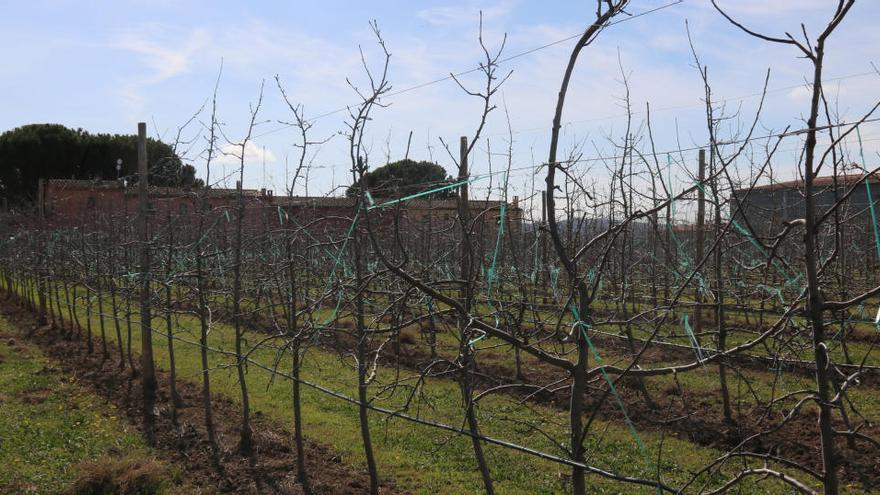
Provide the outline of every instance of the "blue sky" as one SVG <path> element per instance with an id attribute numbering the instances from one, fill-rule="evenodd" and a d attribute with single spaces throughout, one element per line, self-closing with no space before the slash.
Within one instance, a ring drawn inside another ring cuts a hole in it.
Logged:
<path id="1" fill-rule="evenodd" d="M 397 90 L 473 67 L 482 57 L 476 41 L 479 11 L 483 11 L 486 43 L 494 48 L 507 33 L 506 55 L 516 54 L 579 33 L 590 21 L 595 2 L 503 0 L 485 1 L 286 1 L 26 1 L 5 1 L 0 19 L 0 131 L 35 122 L 55 122 L 96 132 L 133 133 L 139 120 L 148 122 L 151 134 L 167 140 L 211 95 L 222 57 L 224 66 L 219 93 L 219 117 L 231 142 L 241 138 L 262 80 L 266 80 L 265 102 L 254 146 L 247 154 L 246 186 L 285 189 L 285 158 L 295 159 L 294 133 L 277 122 L 291 120 L 272 78 L 278 73 L 291 100 L 303 104 L 308 118 L 358 101 L 345 78 L 364 83 L 357 46 L 362 45 L 370 63 L 380 62 L 368 23 L 377 19 L 391 54 L 390 83 Z M 686 20 L 703 63 L 708 65 L 715 99 L 728 98 L 727 109 L 750 119 L 758 99 L 749 96 L 759 92 L 769 67 L 771 92 L 759 125 L 759 134 L 800 126 L 809 103 L 804 81 L 811 69 L 792 47 L 767 45 L 742 34 L 713 11 L 707 0 L 688 0 L 612 27 L 584 52 L 575 75 L 565 114 L 565 149 L 581 145 L 584 157 L 612 156 L 623 131 L 620 62 L 629 78 L 636 127 L 643 126 L 645 102 L 650 102 L 657 150 L 688 148 L 707 142 L 700 81 L 687 41 Z M 529 168 L 545 159 L 555 96 L 572 40 L 516 59 L 501 68 L 514 71 L 502 91 L 472 165 L 476 173 L 488 170 L 487 151 L 499 152 L 508 149 L 506 107 L 514 133 L 512 191 L 524 196 L 534 175 Z M 453 171 L 438 138 L 453 142 L 461 135 L 472 133 L 480 113 L 477 103 L 449 80 L 390 98 L 371 124 L 367 141 L 373 166 L 403 156 L 409 131 L 414 131 L 410 157 L 435 160 Z M 829 44 L 825 86 L 843 120 L 856 119 L 880 98 L 880 75 L 868 73 L 878 64 L 880 1 L 859 1 Z M 815 34 L 836 3 L 825 0 L 719 0 L 737 18 L 768 33 L 799 32 L 801 21 Z M 319 119 L 312 130 L 315 140 L 334 136 L 315 156 L 308 194 L 324 194 L 349 182 L 347 152 L 343 136 L 345 112 Z M 793 178 L 798 140 L 787 139 L 775 164 L 779 178 Z M 869 161 L 877 162 L 880 124 L 868 124 L 863 131 Z M 634 0 L 628 11 L 635 14 L 668 4 L 671 0 Z M 605 172 L 603 161 L 585 162 L 579 173 L 600 180 Z M 686 153 L 673 174 L 684 181 L 693 155 Z M 230 175 L 234 169 L 231 156 L 216 167 Z M 201 130 L 194 124 L 184 135 L 192 139 Z M 493 157 L 493 170 L 503 167 L 504 157 Z M 196 151 L 190 157 L 201 170 Z M 465 83 L 480 83 L 469 75 Z M 306 193 L 304 183 L 295 192 Z"/>

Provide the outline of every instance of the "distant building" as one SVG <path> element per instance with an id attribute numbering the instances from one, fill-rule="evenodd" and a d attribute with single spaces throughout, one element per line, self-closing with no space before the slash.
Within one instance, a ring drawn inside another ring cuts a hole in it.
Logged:
<path id="1" fill-rule="evenodd" d="M 736 213 L 742 205 L 739 215 L 747 218 L 752 226 L 765 234 L 775 233 L 782 229 L 782 223 L 805 218 L 806 209 L 803 180 L 796 180 L 757 186 L 751 189 L 736 190 L 731 198 L 731 212 Z M 841 220 L 850 225 L 870 228 L 870 217 L 868 195 L 868 188 L 863 174 L 833 177 L 827 176 L 813 178 L 814 202 L 817 214 L 821 216 L 847 195 L 851 188 L 855 188 L 838 209 Z M 876 174 L 869 179 L 872 198 L 875 207 L 880 213 L 880 174 Z"/>
<path id="2" fill-rule="evenodd" d="M 831 210 L 834 205 L 840 203 L 835 212 L 840 222 L 843 254 L 870 262 L 875 266 L 878 262 L 875 246 L 873 226 L 869 207 L 868 186 L 869 181 L 871 197 L 876 212 L 880 216 L 880 173 L 867 178 L 863 174 L 814 177 L 814 202 L 818 219 Z M 782 231 L 784 227 L 783 222 L 791 222 L 805 218 L 806 207 L 803 180 L 796 180 L 758 186 L 753 188 L 736 190 L 731 198 L 731 213 L 749 225 L 758 236 L 768 240 Z M 829 215 L 820 226 L 820 241 L 825 245 L 833 239 L 835 220 L 834 215 Z M 800 243 L 800 236 L 794 241 Z"/>
<path id="3" fill-rule="evenodd" d="M 40 181 L 38 196 L 38 208 L 41 216 L 50 224 L 72 226 L 106 222 L 113 218 L 132 218 L 137 214 L 138 204 L 137 187 L 117 181 L 63 180 Z M 245 205 L 245 219 L 250 229 L 290 222 L 306 227 L 313 236 L 338 239 L 345 234 L 358 199 L 345 197 L 321 197 L 275 196 L 271 190 L 244 189 L 242 193 Z M 428 198 L 419 198 L 371 210 L 371 216 L 376 225 L 372 227 L 386 237 L 396 227 L 408 237 L 445 231 L 455 234 L 458 229 L 449 229 L 458 217 L 458 205 L 455 199 L 436 200 Z M 237 205 L 237 189 L 187 189 L 160 187 L 151 187 L 148 191 L 152 217 L 157 221 L 162 221 L 168 216 L 193 218 L 201 205 L 214 216 L 223 215 Z M 495 240 L 500 212 L 501 201 L 470 200 L 470 208 L 476 236 L 484 243 Z M 514 235 L 522 232 L 522 211 L 518 204 L 518 198 L 506 206 L 505 228 Z M 375 199 L 380 204 L 388 199 Z"/>

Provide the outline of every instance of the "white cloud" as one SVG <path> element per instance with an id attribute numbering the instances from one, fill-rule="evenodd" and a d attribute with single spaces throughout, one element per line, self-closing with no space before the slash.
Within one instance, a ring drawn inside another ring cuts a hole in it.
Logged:
<path id="1" fill-rule="evenodd" d="M 183 37 L 174 35 L 168 36 L 167 29 L 155 28 L 139 33 L 128 33 L 119 38 L 115 43 L 114 47 L 140 54 L 142 63 L 152 71 L 147 77 L 148 81 L 153 83 L 165 80 L 190 71 L 193 56 L 211 43 L 211 35 L 204 28 L 195 28 Z"/>
<path id="2" fill-rule="evenodd" d="M 811 87 L 807 85 L 803 85 L 795 88 L 788 92 L 787 96 L 792 100 L 797 101 L 804 101 L 808 100 L 812 96 Z"/>
<path id="3" fill-rule="evenodd" d="M 147 70 L 143 73 L 130 78 L 119 87 L 118 94 L 128 115 L 133 116 L 142 114 L 145 100 L 143 93 L 145 88 L 168 80 L 191 71 L 193 58 L 202 50 L 210 44 L 211 36 L 206 29 L 196 28 L 182 36 L 177 35 L 165 27 L 152 25 L 140 30 L 134 30 L 120 36 L 110 44 L 114 47 L 140 55 L 141 62 Z"/>
<path id="4" fill-rule="evenodd" d="M 433 7 L 421 10 L 416 14 L 419 18 L 424 20 L 433 25 L 477 24 L 481 11 L 484 22 L 493 20 L 508 16 L 512 10 L 512 6 L 511 2 L 502 2 L 494 5 L 480 8 L 472 6 L 467 7 L 455 6 L 447 6 Z"/>
<path id="5" fill-rule="evenodd" d="M 173 48 L 164 46 L 152 40 L 134 36 L 126 36 L 117 43 L 119 48 L 135 52 L 141 55 L 143 63 L 152 70 L 151 81 L 156 82 L 162 81 L 188 71 L 190 68 L 192 56 L 199 50 L 205 47 L 211 39 L 204 29 L 195 29 L 181 46 L 175 43 Z"/>
<path id="6" fill-rule="evenodd" d="M 826 0 L 774 0 L 770 1 L 766 0 L 725 0 L 716 2 L 722 9 L 729 14 L 737 14 L 753 16 L 788 16 L 821 9 L 828 10 L 830 15 L 837 4 Z M 715 10 L 708 1 L 704 4 L 708 8 Z"/>
<path id="7" fill-rule="evenodd" d="M 265 161 L 267 164 L 276 162 L 276 157 L 273 152 L 269 148 L 261 146 L 250 140 L 245 147 L 244 152 L 244 156 L 245 168 L 249 165 L 260 165 Z M 218 164 L 231 165 L 240 165 L 242 147 L 238 144 L 228 144 L 221 147 L 221 153 L 217 160 Z"/>

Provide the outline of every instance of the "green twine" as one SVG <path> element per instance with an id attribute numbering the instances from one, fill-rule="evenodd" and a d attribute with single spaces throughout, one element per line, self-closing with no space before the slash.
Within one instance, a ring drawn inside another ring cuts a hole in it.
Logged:
<path id="1" fill-rule="evenodd" d="M 685 313 L 682 317 L 681 322 L 683 326 L 693 345 L 694 350 L 699 363 L 704 366 L 705 366 L 703 362 L 704 360 L 702 349 L 696 336 L 693 331 L 689 322 L 689 315 Z"/>
<path id="2" fill-rule="evenodd" d="M 696 273 L 695 276 L 698 285 L 698 289 L 701 294 L 707 299 L 714 298 L 714 295 L 709 289 L 705 279 L 700 273 Z"/>
<path id="3" fill-rule="evenodd" d="M 483 176 L 477 176 L 457 182 L 421 192 L 409 195 L 398 199 L 392 200 L 379 204 L 372 204 L 366 209 L 371 210 L 377 208 L 381 208 L 402 202 L 408 201 L 420 197 L 432 194 L 438 192 L 455 188 L 477 181 L 486 177 L 485 175 Z"/>
<path id="4" fill-rule="evenodd" d="M 535 236 L 535 241 L 532 247 L 534 254 L 534 261 L 533 270 L 530 277 L 531 283 L 536 283 L 539 271 L 540 272 L 540 268 L 538 244 L 540 240 L 540 234 Z"/>
<path id="5" fill-rule="evenodd" d="M 469 347 L 473 348 L 475 344 L 486 338 L 488 334 L 485 334 L 487 333 L 481 331 L 481 335 L 469 341 L 468 344 Z"/>
<path id="6" fill-rule="evenodd" d="M 354 217 L 342 245 L 334 258 L 334 263 L 330 272 L 326 286 L 329 290 L 330 285 L 332 285 L 332 280 L 336 273 L 337 268 L 341 262 L 342 257 L 345 251 L 348 242 L 351 237 L 360 216 L 359 213 L 354 216 Z M 344 273 L 348 274 L 349 269 L 347 264 L 343 264 Z M 361 210 L 358 207 L 358 213 Z"/>
<path id="7" fill-rule="evenodd" d="M 329 290 L 333 283 L 333 279 L 336 274 L 337 268 L 341 262 L 343 266 L 344 276 L 348 277 L 349 269 L 347 264 L 341 261 L 348 243 L 357 224 L 359 216 L 360 208 L 358 208 L 358 213 L 356 213 L 348 230 L 345 238 L 340 248 L 335 256 L 331 255 L 334 260 L 332 268 L 330 272 L 325 287 Z M 320 324 L 317 330 L 320 330 L 324 328 L 335 319 L 341 306 L 344 295 L 344 290 L 340 287 L 335 307 L 330 316 L 326 321 Z"/>
<path id="8" fill-rule="evenodd" d="M 738 222 L 734 219 L 730 219 L 731 224 L 760 252 L 763 257 L 768 257 L 768 253 L 761 243 L 746 229 Z M 792 287 L 796 285 L 801 276 L 799 273 L 796 277 L 791 277 L 785 268 L 774 258 L 771 262 L 772 266 L 786 279 L 785 287 Z M 781 303 L 785 304 L 784 299 L 779 289 L 771 289 L 780 299 Z M 705 193 L 705 189 L 700 182 L 695 182 L 696 187 Z M 769 289 L 766 286 L 761 286 Z"/>
<path id="9" fill-rule="evenodd" d="M 332 322 L 336 319 L 340 308 L 344 299 L 344 291 L 341 286 L 338 291 L 337 300 L 336 305 L 327 319 L 319 324 L 314 335 L 315 342 L 316 341 L 321 330 L 325 328 Z"/>
<path id="10" fill-rule="evenodd" d="M 578 311 L 573 302 L 570 309 L 575 321 L 574 324 L 579 326 L 582 334 L 593 356 L 600 368 L 601 373 L 606 382 L 609 386 L 611 392 L 624 416 L 627 425 L 632 437 L 642 453 L 645 457 L 648 465 L 652 464 L 648 455 L 647 450 L 630 419 L 616 388 L 604 368 L 601 357 L 592 342 L 587 333 L 589 325 L 580 318 Z"/>
<path id="11" fill-rule="evenodd" d="M 216 227 L 219 223 L 221 216 L 217 216 L 208 228 L 202 235 L 196 243 L 196 246 L 199 246 Z"/>
<path id="12" fill-rule="evenodd" d="M 746 237 L 755 248 L 764 256 L 768 256 L 768 254 L 762 245 L 751 234 L 734 219 L 730 219 L 731 224 L 742 234 Z M 771 263 L 780 273 L 786 280 L 788 284 L 794 285 L 800 276 L 792 278 L 782 266 L 774 259 Z M 695 186 L 705 193 L 705 191 L 702 184 L 696 181 Z"/>
<path id="13" fill-rule="evenodd" d="M 426 304 L 429 314 L 429 318 L 433 323 L 434 319 L 434 312 L 435 312 L 433 308 L 433 299 L 431 296 L 427 296 L 426 300 Z"/>
<path id="14" fill-rule="evenodd" d="M 860 318 L 864 320 L 867 319 L 867 311 L 865 306 L 864 303 L 860 303 L 858 307 L 857 306 L 857 311 Z"/>
<path id="15" fill-rule="evenodd" d="M 781 304 L 785 306 L 785 301 L 781 289 L 775 287 L 771 287 L 760 283 L 757 287 L 763 289 L 769 293 L 777 296 Z"/>
<path id="16" fill-rule="evenodd" d="M 494 310 L 491 303 L 492 289 L 493 282 L 495 277 L 497 260 L 502 245 L 504 232 L 504 225 L 506 208 L 507 192 L 507 173 L 505 173 L 504 184 L 504 192 L 502 202 L 500 206 L 499 223 L 496 239 L 495 248 L 492 259 L 491 265 L 488 272 L 487 299 L 490 308 Z"/>
<path id="17" fill-rule="evenodd" d="M 551 287 L 555 292 L 558 285 L 558 281 L 560 270 L 558 267 L 553 266 L 549 267 L 549 271 Z"/>
<path id="18" fill-rule="evenodd" d="M 870 186 L 871 179 L 870 176 L 866 178 L 865 183 L 867 197 L 872 223 L 875 241 L 875 245 L 877 253 L 878 259 L 880 259 L 880 229 L 878 229 L 877 215 L 875 209 Z M 864 153 L 859 127 L 856 127 L 856 131 L 859 142 L 861 161 L 864 169 L 868 174 Z"/>
<path id="19" fill-rule="evenodd" d="M 683 274 L 688 272 L 693 264 L 685 249 L 683 244 L 675 233 L 673 225 L 675 214 L 675 196 L 673 192 L 672 173 L 672 163 L 671 155 L 667 155 L 668 177 L 668 199 L 670 206 L 670 211 L 669 220 L 667 226 L 669 233 L 675 244 L 678 255 L 681 259 L 677 270 L 672 270 L 676 278 L 681 278 Z M 663 181 L 662 174 L 659 179 Z"/>
<path id="20" fill-rule="evenodd" d="M 588 284 L 592 285 L 596 277 L 596 274 L 592 268 L 587 275 Z M 593 296 L 594 300 L 600 292 L 601 293 L 603 285 L 603 281 L 604 280 L 600 279 L 596 288 L 596 292 Z"/>
<path id="21" fill-rule="evenodd" d="M 869 175 L 865 180 L 866 193 L 870 211 L 872 227 L 873 229 L 878 260 L 880 260 L 880 229 L 878 229 L 877 215 L 875 209 L 874 203 L 870 186 L 871 178 Z M 860 156 L 862 161 L 862 165 L 865 170 L 866 174 L 868 173 L 864 153 L 859 127 L 857 125 L 856 129 L 860 150 Z M 874 322 L 877 330 L 880 331 L 880 307 L 878 307 L 877 315 Z"/>
<path id="22" fill-rule="evenodd" d="M 283 213 L 285 218 L 301 229 L 312 241 L 319 245 L 323 243 L 314 237 L 309 230 L 304 228 L 300 223 L 296 221 L 295 217 L 290 216 L 285 210 Z M 335 258 L 332 252 L 326 248 L 322 248 L 325 252 L 331 259 Z M 278 206 L 279 216 L 279 222 L 281 222 L 281 218 L 282 210 L 281 206 Z"/>
<path id="23" fill-rule="evenodd" d="M 752 245 L 766 257 L 768 254 L 762 245 L 744 228 L 735 220 L 731 220 L 732 225 L 749 240 Z M 774 258 L 771 262 L 774 267 L 786 280 L 787 284 L 794 285 L 801 275 L 795 278 L 791 277 L 785 269 Z"/>

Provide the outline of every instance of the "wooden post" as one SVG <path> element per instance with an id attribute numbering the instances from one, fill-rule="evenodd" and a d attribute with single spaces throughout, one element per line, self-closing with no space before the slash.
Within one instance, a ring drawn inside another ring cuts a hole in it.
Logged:
<path id="1" fill-rule="evenodd" d="M 38 181 L 38 194 L 37 192 L 38 210 L 39 218 L 44 220 L 45 216 L 45 209 L 46 183 L 45 179 L 41 178 Z"/>
<path id="2" fill-rule="evenodd" d="M 705 170 L 706 162 L 704 149 L 699 149 L 699 156 L 698 180 L 700 184 L 698 188 L 698 200 L 696 234 L 696 256 L 695 263 L 699 264 L 704 256 L 705 242 L 705 192 L 703 182 L 705 179 Z M 702 307 L 704 300 L 702 292 L 698 286 L 695 290 L 695 299 L 696 305 L 694 313 L 694 332 L 699 335 L 702 329 Z"/>
<path id="3" fill-rule="evenodd" d="M 548 304 L 547 293 L 547 282 L 549 277 L 549 273 L 545 267 L 547 255 L 546 250 L 546 240 L 543 231 L 539 230 L 538 235 L 540 239 L 540 255 L 541 269 L 540 273 L 535 275 L 540 276 L 540 285 L 542 289 L 542 300 L 543 304 Z M 542 228 L 546 226 L 547 220 L 547 191 L 541 191 L 541 221 Z"/>
<path id="4" fill-rule="evenodd" d="M 155 400 L 157 387 L 154 366 L 152 344 L 150 293 L 150 253 L 148 225 L 148 175 L 146 137 L 146 123 L 138 123 L 137 149 L 138 153 L 138 171 L 139 175 L 138 186 L 139 209 L 138 216 L 138 232 L 141 243 L 139 272 L 141 281 L 140 300 L 140 312 L 143 398 L 144 402 L 144 429 L 149 445 L 155 444 Z"/>
<path id="5" fill-rule="evenodd" d="M 460 274 L 465 283 L 461 292 L 461 296 L 468 311 L 469 310 L 470 300 L 470 280 L 471 276 L 470 255 L 470 237 L 468 233 L 470 217 L 469 192 L 468 182 L 464 182 L 459 189 L 459 213 L 462 230 L 461 249 Z M 468 166 L 468 139 L 465 135 L 460 138 L 460 157 L 458 181 L 466 181 L 469 175 Z"/>

